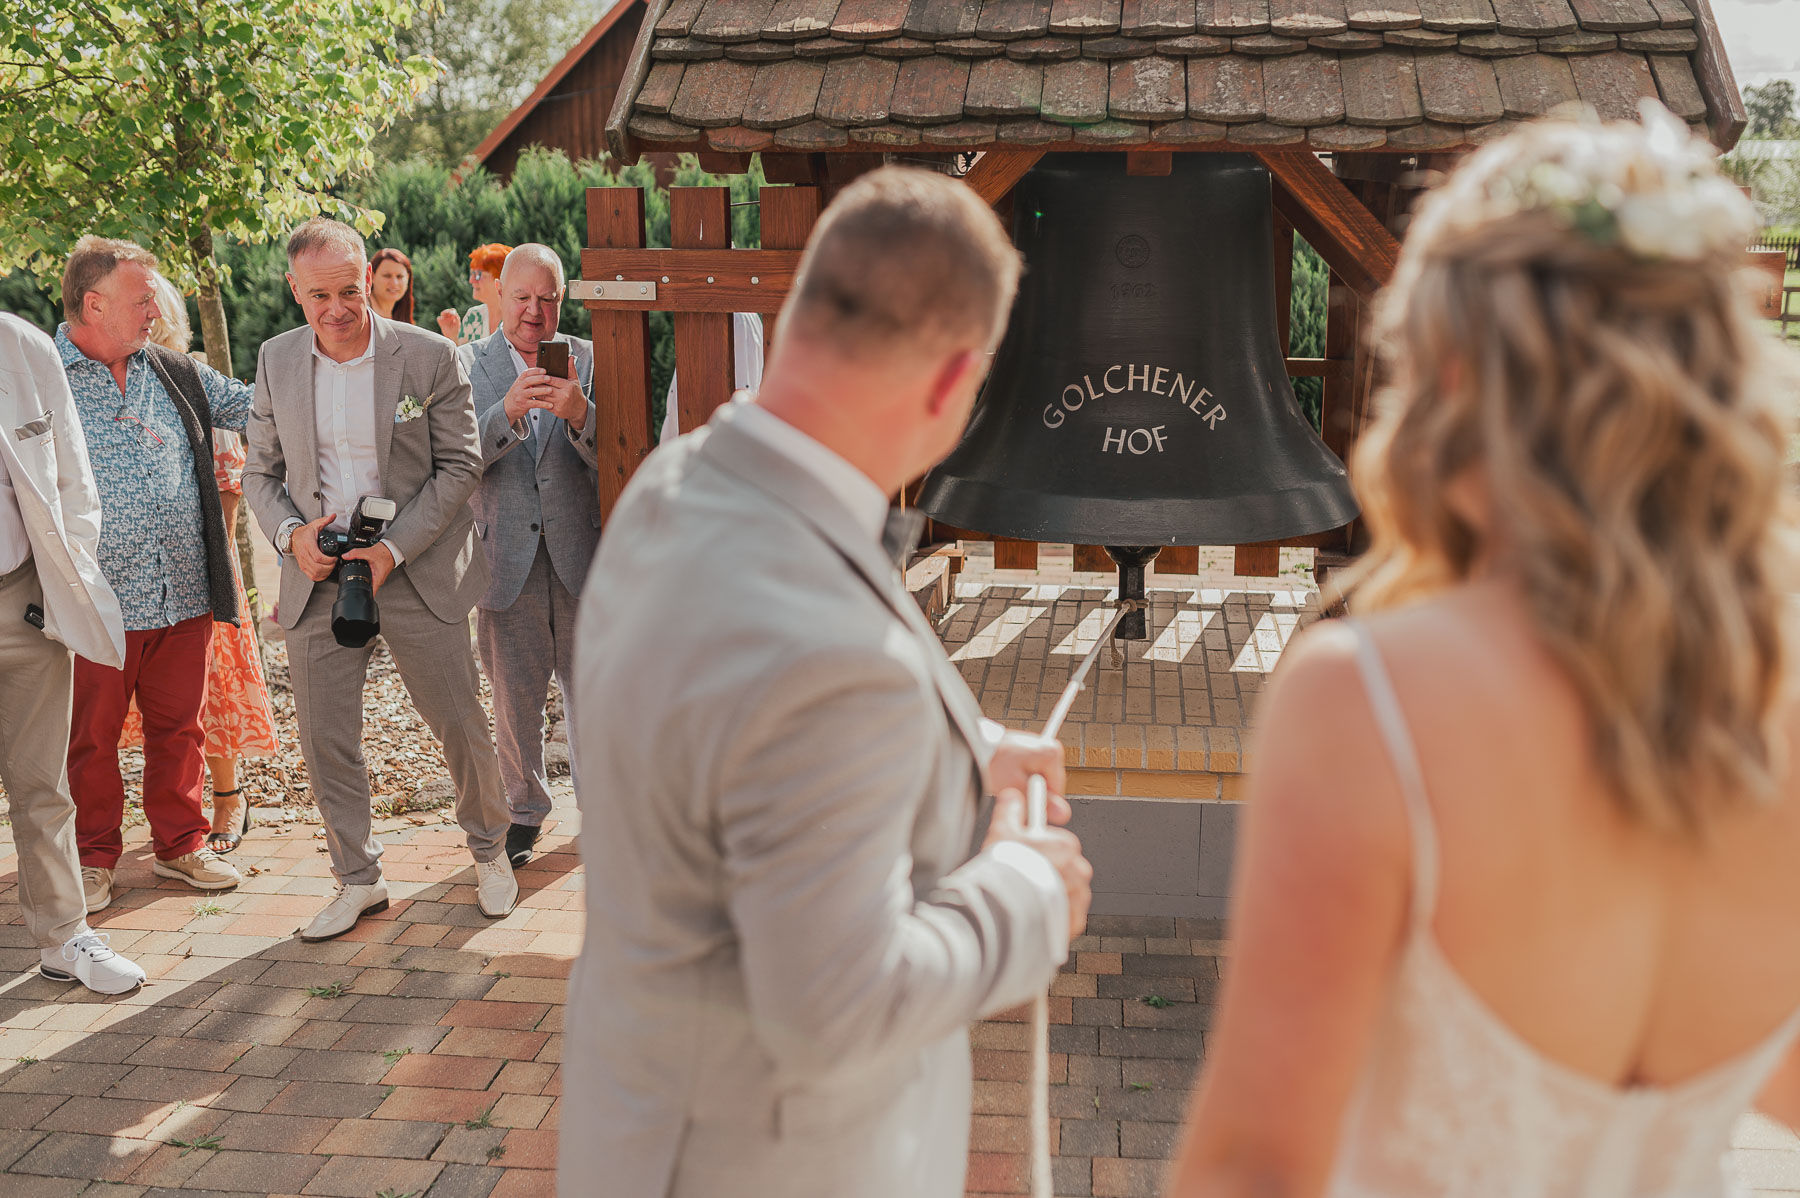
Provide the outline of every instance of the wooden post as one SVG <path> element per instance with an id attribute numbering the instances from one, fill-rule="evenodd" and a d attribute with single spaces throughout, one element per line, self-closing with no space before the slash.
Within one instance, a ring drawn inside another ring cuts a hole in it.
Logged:
<path id="1" fill-rule="evenodd" d="M 1073 545 L 1073 557 L 1072 568 L 1078 572 L 1108 572 L 1116 569 L 1115 564 L 1101 545 Z"/>
<path id="2" fill-rule="evenodd" d="M 1295 250 L 1295 236 L 1293 224 L 1280 212 L 1276 210 L 1273 214 L 1273 269 L 1278 340 L 1284 356 L 1292 356 L 1291 326 L 1292 308 L 1293 265 Z"/>
<path id="3" fill-rule="evenodd" d="M 1354 291 L 1334 273 L 1329 278 L 1328 291 L 1325 357 L 1329 359 L 1349 361 L 1357 357 L 1361 302 Z M 1322 436 L 1328 448 L 1341 459 L 1347 459 L 1354 432 L 1353 378 L 1328 373 L 1323 379 L 1321 412 Z"/>
<path id="4" fill-rule="evenodd" d="M 596 405 L 596 446 L 600 461 L 598 495 L 603 520 L 610 516 L 631 474 L 652 448 L 650 384 L 650 343 L 647 314 L 643 312 L 594 310 L 589 313 L 594 351 L 594 392 L 601 399 Z M 644 244 L 644 196 L 640 188 L 597 187 L 586 189 L 588 245 L 595 248 L 642 248 Z"/>
<path id="5" fill-rule="evenodd" d="M 675 356 L 680 430 L 686 432 L 702 427 L 718 407 L 727 402 L 735 385 L 730 313 L 675 312 L 673 318 Z M 728 249 L 730 233 L 729 190 L 723 187 L 677 187 L 670 189 L 671 243 L 675 249 Z"/>
<path id="6" fill-rule="evenodd" d="M 760 190 L 760 248 L 799 250 L 803 249 L 819 216 L 821 205 L 819 188 L 811 186 L 765 187 Z M 772 350 L 775 338 L 778 312 L 761 313 L 763 321 L 765 356 Z"/>
<path id="7" fill-rule="evenodd" d="M 994 542 L 994 563 L 996 569 L 1016 569 L 1031 570 L 1037 568 L 1038 546 L 1037 542 L 995 537 Z"/>
<path id="8" fill-rule="evenodd" d="M 1234 548 L 1234 575 L 1250 577 L 1273 577 L 1279 575 L 1280 544 L 1273 542 L 1241 544 Z"/>
<path id="9" fill-rule="evenodd" d="M 1153 573 L 1161 575 L 1197 575 L 1199 570 L 1198 546 L 1164 546 L 1152 564 Z"/>

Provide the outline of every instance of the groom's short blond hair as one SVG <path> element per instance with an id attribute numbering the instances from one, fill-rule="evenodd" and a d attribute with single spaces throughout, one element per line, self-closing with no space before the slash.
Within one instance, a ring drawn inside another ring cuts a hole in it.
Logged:
<path id="1" fill-rule="evenodd" d="M 821 217 L 807 245 L 780 326 L 849 355 L 876 355 L 912 351 L 962 341 L 986 346 L 999 338 L 1016 290 L 1022 262 L 992 210 L 964 182 L 917 168 L 885 167 L 860 178 L 842 192 Z"/>

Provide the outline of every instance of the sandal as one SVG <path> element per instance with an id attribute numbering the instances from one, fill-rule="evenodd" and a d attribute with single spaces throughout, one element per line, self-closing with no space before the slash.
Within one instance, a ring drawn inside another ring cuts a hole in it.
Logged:
<path id="1" fill-rule="evenodd" d="M 215 830 L 208 833 L 207 848 L 218 854 L 228 853 L 237 848 L 252 826 L 252 818 L 248 799 L 243 799 L 241 805 L 242 818 L 237 830 L 229 832 Z M 214 800 L 215 822 L 218 817 L 219 800 L 241 794 L 242 786 L 225 791 L 214 791 Z"/>

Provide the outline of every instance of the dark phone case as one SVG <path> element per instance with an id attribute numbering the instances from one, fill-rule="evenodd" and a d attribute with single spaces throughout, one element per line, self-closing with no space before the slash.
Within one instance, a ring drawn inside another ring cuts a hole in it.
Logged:
<path id="1" fill-rule="evenodd" d="M 537 364 L 553 377 L 561 379 L 569 379 L 569 349 L 566 342 L 544 342 L 538 346 Z"/>

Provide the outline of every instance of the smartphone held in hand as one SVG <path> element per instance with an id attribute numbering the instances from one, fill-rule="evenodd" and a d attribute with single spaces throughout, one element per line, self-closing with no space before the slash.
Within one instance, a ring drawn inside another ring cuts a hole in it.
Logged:
<path id="1" fill-rule="evenodd" d="M 537 352 L 537 365 L 554 378 L 565 379 L 569 378 L 569 346 L 567 342 L 557 341 L 544 341 L 539 344 Z"/>

